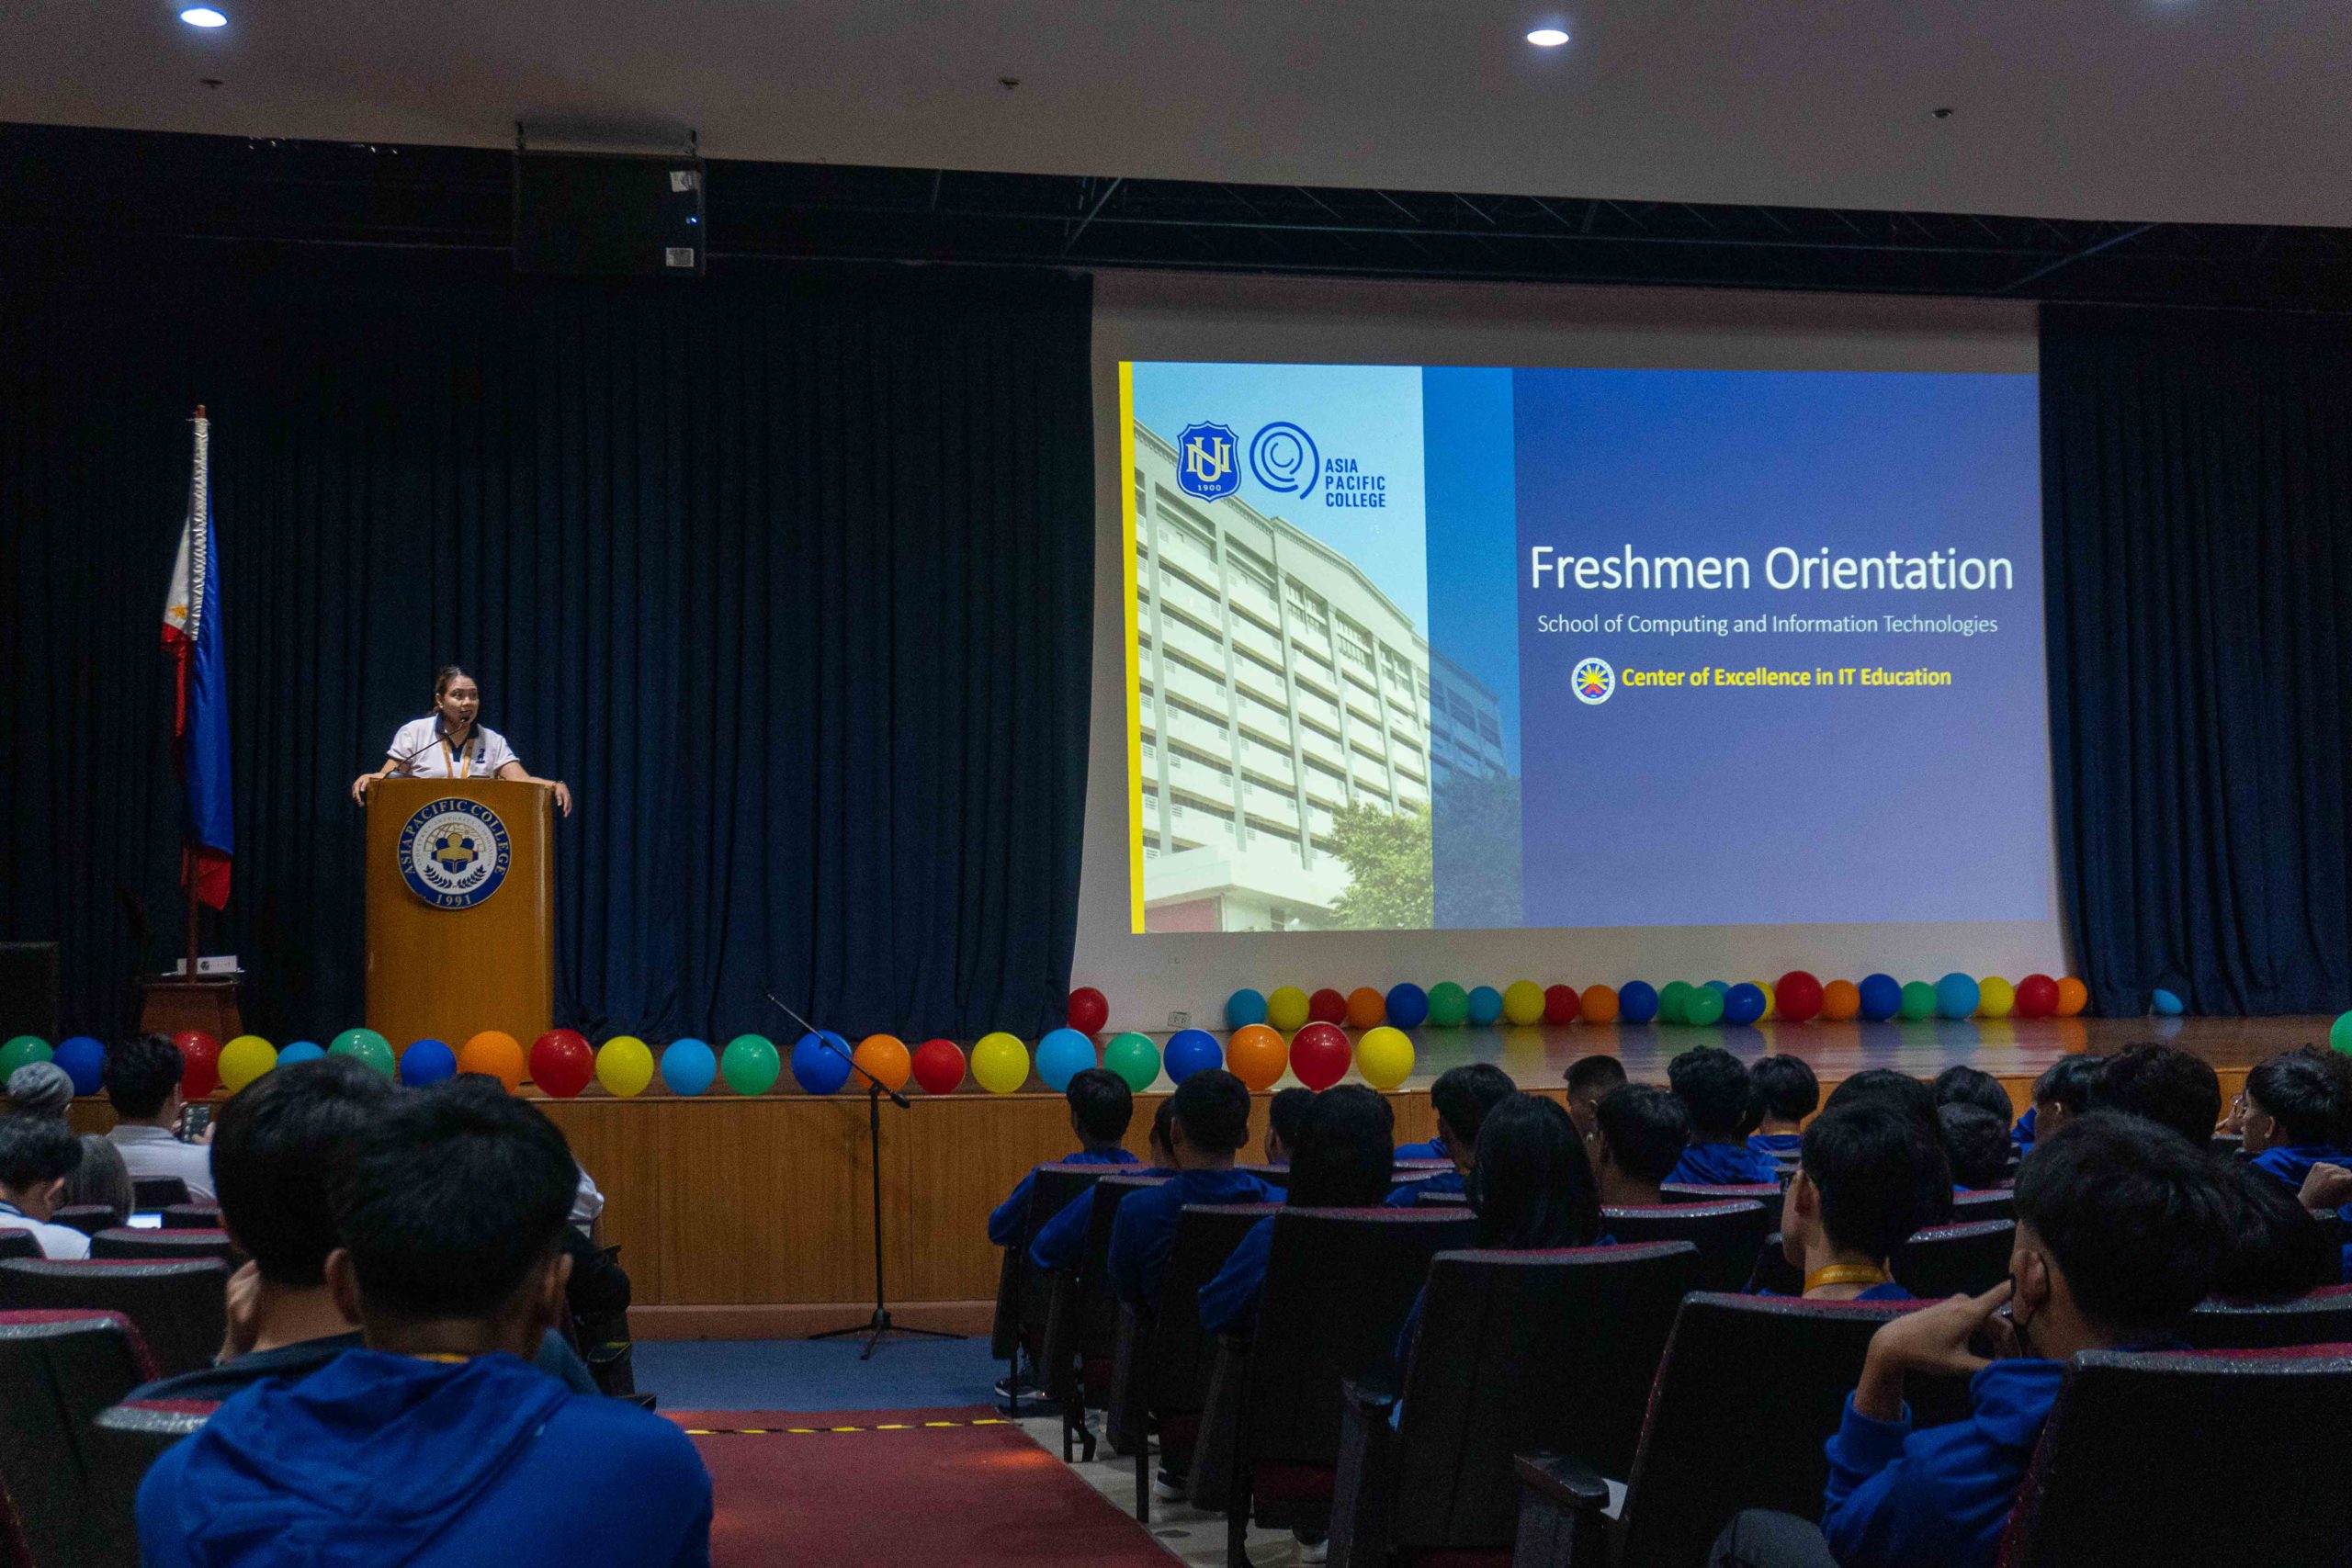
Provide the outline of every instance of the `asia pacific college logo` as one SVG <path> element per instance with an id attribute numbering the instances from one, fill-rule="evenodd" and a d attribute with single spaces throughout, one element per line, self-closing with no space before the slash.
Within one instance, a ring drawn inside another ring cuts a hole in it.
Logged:
<path id="1" fill-rule="evenodd" d="M 420 807 L 402 828 L 397 847 L 402 877 L 417 897 L 440 908 L 464 908 L 484 901 L 499 888 L 511 864 L 512 848 L 507 829 L 494 812 L 476 801 L 447 796 Z"/>
<path id="2" fill-rule="evenodd" d="M 1578 701 L 1589 705 L 1596 705 L 1606 702 L 1612 695 L 1616 681 L 1612 666 L 1606 660 L 1595 657 L 1585 659 L 1576 665 L 1572 672 L 1572 685 Z"/>
<path id="3" fill-rule="evenodd" d="M 1179 487 L 1187 493 L 1204 501 L 1214 501 L 1232 494 L 1238 489 L 1238 441 L 1231 428 L 1218 423 L 1203 423 L 1187 425 L 1179 435 L 1177 446 Z"/>

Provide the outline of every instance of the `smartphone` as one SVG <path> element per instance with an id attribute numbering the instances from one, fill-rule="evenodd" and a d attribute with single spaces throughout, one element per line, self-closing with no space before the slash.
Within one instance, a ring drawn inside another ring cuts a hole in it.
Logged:
<path id="1" fill-rule="evenodd" d="M 200 1139 L 208 1128 L 212 1108 L 207 1103 L 185 1103 L 175 1134 L 181 1141 L 193 1143 Z"/>

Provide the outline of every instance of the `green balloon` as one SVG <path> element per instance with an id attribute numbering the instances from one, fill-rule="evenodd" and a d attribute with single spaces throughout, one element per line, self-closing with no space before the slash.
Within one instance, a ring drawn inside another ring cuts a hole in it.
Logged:
<path id="1" fill-rule="evenodd" d="M 782 1067 L 777 1047 L 768 1039 L 755 1032 L 736 1037 L 727 1045 L 720 1058 L 720 1074 L 730 1089 L 740 1095 L 754 1096 L 766 1092 L 776 1082 Z"/>
<path id="2" fill-rule="evenodd" d="M 330 1044 L 328 1055 L 352 1057 L 389 1079 L 396 1077 L 397 1068 L 395 1056 L 385 1038 L 375 1031 L 365 1028 L 353 1028 L 337 1034 Z"/>
<path id="3" fill-rule="evenodd" d="M 1109 1042 L 1104 1050 L 1102 1061 L 1104 1067 L 1115 1074 L 1135 1092 L 1142 1091 L 1154 1082 L 1160 1071 L 1160 1052 L 1147 1036 L 1134 1032 L 1123 1032 Z"/>
<path id="4" fill-rule="evenodd" d="M 9 1039 L 5 1045 L 0 1045 L 0 1083 L 17 1069 L 34 1063 L 50 1061 L 53 1055 L 51 1046 L 38 1036 L 27 1034 Z"/>
<path id="5" fill-rule="evenodd" d="M 1465 1023 L 1468 1012 L 1467 992 L 1460 985 L 1447 980 L 1431 987 L 1428 994 L 1429 1012 L 1427 1022 L 1435 1027 L 1459 1027 Z"/>
<path id="6" fill-rule="evenodd" d="M 1906 1021 L 1921 1021 L 1934 1016 L 1937 1010 L 1937 994 L 1935 987 L 1927 982 L 1915 980 L 1903 985 L 1898 1016 Z"/>
<path id="7" fill-rule="evenodd" d="M 1686 982 L 1678 980 L 1669 982 L 1658 991 L 1657 1022 L 1680 1024 L 1694 1021 L 1688 1017 L 1687 1009 L 1694 988 Z"/>
<path id="8" fill-rule="evenodd" d="M 2334 1021 L 2330 1031 L 2329 1038 L 2332 1048 L 2340 1053 L 2352 1055 L 2352 1011 L 2347 1011 Z"/>
<path id="9" fill-rule="evenodd" d="M 1719 1023 L 1723 1016 L 1724 1005 L 1724 995 L 1707 987 L 1692 987 L 1684 1001 L 1684 1021 L 1693 1027 L 1710 1027 Z"/>

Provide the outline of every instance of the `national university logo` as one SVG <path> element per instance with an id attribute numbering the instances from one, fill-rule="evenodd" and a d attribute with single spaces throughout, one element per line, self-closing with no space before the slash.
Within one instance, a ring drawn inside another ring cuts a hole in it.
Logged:
<path id="1" fill-rule="evenodd" d="M 511 840 L 503 821 L 484 805 L 461 798 L 447 797 L 426 804 L 411 817 L 402 829 L 398 846 L 401 873 L 409 887 L 426 902 L 441 908 L 462 908 L 481 903 L 498 890 L 511 863 Z"/>
<path id="2" fill-rule="evenodd" d="M 1198 499 L 1215 501 L 1237 491 L 1239 480 L 1237 460 L 1237 439 L 1231 428 L 1218 423 L 1203 423 L 1186 425 L 1177 442 L 1178 480 L 1181 489 Z"/>

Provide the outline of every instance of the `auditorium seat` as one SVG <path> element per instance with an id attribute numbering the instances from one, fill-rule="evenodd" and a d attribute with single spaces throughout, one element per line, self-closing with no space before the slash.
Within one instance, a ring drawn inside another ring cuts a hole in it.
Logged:
<path id="1" fill-rule="evenodd" d="M 1468 1198 L 1465 1191 L 1433 1191 L 1422 1190 L 1415 1194 L 1414 1203 L 1416 1207 L 1449 1207 L 1458 1209 L 1467 1209 Z"/>
<path id="2" fill-rule="evenodd" d="M 1522 1455 L 1518 1467 L 1523 1487 L 1517 1563 L 1614 1563 L 1616 1568 L 1688 1568 L 1704 1562 L 1723 1524 L 1743 1508 L 1771 1508 L 1818 1520 L 1827 1475 L 1823 1442 L 1839 1425 L 1846 1398 L 1859 1378 L 1870 1337 L 1885 1322 L 1924 1303 L 1829 1302 L 1695 1293 L 1681 1303 L 1650 1399 L 1619 1517 L 1606 1520 L 1604 1472 L 1579 1455 Z M 1913 1377 L 1905 1393 L 1921 1426 L 1958 1419 L 1969 1411 L 1965 1380 Z"/>
<path id="3" fill-rule="evenodd" d="M 1746 1199 L 1759 1202 L 1767 1212 L 1767 1229 L 1781 1229 L 1785 1190 L 1781 1184 L 1771 1183 L 1713 1186 L 1667 1183 L 1661 1187 L 1661 1198 L 1667 1205 L 1707 1204 Z"/>
<path id="4" fill-rule="evenodd" d="M 235 1269 L 245 1258 L 225 1231 L 121 1228 L 103 1230 L 92 1236 L 92 1258 L 101 1259 L 142 1259 L 180 1260 L 217 1258 Z"/>
<path id="5" fill-rule="evenodd" d="M 1702 1257 L 1703 1289 L 1736 1292 L 1747 1283 L 1764 1237 L 1774 1228 L 1763 1205 L 1752 1198 L 1604 1210 L 1604 1230 L 1619 1244 L 1639 1244 L 1678 1240 L 1692 1242 Z"/>
<path id="6" fill-rule="evenodd" d="M 2209 1301 L 2196 1308 L 2180 1337 L 2196 1348 L 2217 1350 L 2352 1343 L 2352 1285 L 2330 1285 L 2282 1302 L 2245 1302 Z"/>
<path id="7" fill-rule="evenodd" d="M 1342 1383 L 1392 1364 L 1396 1336 L 1439 1252 L 1471 1246 L 1477 1224 L 1473 1214 L 1417 1207 L 1366 1210 L 1284 1207 L 1277 1213 L 1254 1337 L 1247 1345 L 1232 1337 L 1219 1340 L 1192 1472 L 1191 1497 L 1194 1506 L 1226 1512 L 1229 1554 L 1237 1564 L 1248 1561 L 1243 1542 L 1251 1517 L 1269 1527 L 1321 1531 L 1329 1523 L 1342 1420 Z"/>
<path id="8" fill-rule="evenodd" d="M 2014 1189 L 2004 1187 L 1992 1189 L 1956 1191 L 1952 1197 L 1952 1223 L 1967 1223 L 1988 1220 L 2015 1220 Z"/>
<path id="9" fill-rule="evenodd" d="M 1102 1403 L 1108 1387 L 1117 1336 L 1118 1304 L 1108 1287 L 1107 1269 L 1109 1238 L 1120 1202 L 1131 1193 L 1165 1183 L 1167 1176 L 1112 1175 L 1104 1177 L 1094 1185 L 1085 1235 L 1076 1267 L 1056 1272 L 1052 1279 L 1041 1366 L 1046 1392 L 1063 1416 L 1063 1457 L 1069 1462 L 1075 1447 L 1088 1461 L 1094 1457 L 1095 1437 L 1085 1422 L 1086 1406 Z"/>
<path id="10" fill-rule="evenodd" d="M 2258 1562 L 2265 1568 L 2342 1568 L 2352 1539 L 2352 1491 L 2335 1479 L 2322 1434 L 2339 1430 L 2352 1404 L 2352 1344 L 2245 1351 L 2086 1352 L 2075 1359 L 2043 1432 L 2001 1550 L 2003 1568 L 2069 1568 L 2086 1563 L 2129 1563 L 2134 1568 L 2207 1568 L 2219 1563 Z"/>
<path id="11" fill-rule="evenodd" d="M 31 1231 L 18 1229 L 0 1230 L 0 1259 L 16 1258 L 39 1258 L 44 1256 L 38 1239 Z"/>
<path id="12" fill-rule="evenodd" d="M 136 1496 L 146 1472 L 165 1449 L 203 1427 L 217 1402 L 163 1400 L 118 1404 L 98 1412 L 91 1424 L 88 1439 L 91 1457 L 91 1518 L 108 1539 L 114 1556 L 92 1560 L 111 1568 L 137 1568 Z"/>
<path id="13" fill-rule="evenodd" d="M 188 1204 L 192 1198 L 183 1179 L 168 1177 L 143 1177 L 133 1179 L 134 1209 L 140 1213 L 159 1212 L 173 1206 Z"/>
<path id="14" fill-rule="evenodd" d="M 1200 1426 L 1216 1348 L 1201 1329 L 1198 1292 L 1216 1275 L 1238 1242 L 1257 1222 L 1281 1211 L 1275 1205 L 1192 1205 L 1181 1210 L 1158 1300 L 1148 1309 L 1122 1303 L 1106 1427 L 1136 1463 L 1137 1520 L 1148 1523 L 1150 1494 L 1149 1438 L 1156 1430 L 1160 1438 L 1163 1463 L 1173 1476 L 1186 1474 Z"/>
<path id="15" fill-rule="evenodd" d="M 162 1228 L 168 1230 L 176 1229 L 209 1230 L 221 1228 L 220 1210 L 217 1204 L 190 1202 L 170 1205 L 162 1211 Z"/>
<path id="16" fill-rule="evenodd" d="M 0 1261 L 0 1311 L 79 1309 L 120 1312 L 135 1325 L 153 1356 L 157 1376 L 173 1376 L 211 1364 L 224 1338 L 226 1265 L 216 1259 L 179 1262 L 18 1260 Z"/>
<path id="17" fill-rule="evenodd" d="M 1916 1296 L 1936 1300 L 1956 1293 L 1980 1293 L 2007 1278 L 2016 1233 L 2014 1221 L 1987 1220 L 1933 1227 L 1917 1232 L 1891 1259 L 1894 1280 Z"/>
<path id="18" fill-rule="evenodd" d="M 1376 1373 L 1347 1383 L 1329 1539 L 1333 1561 L 1370 1568 L 1443 1551 L 1449 1562 L 1473 1552 L 1509 1554 L 1520 1504 L 1513 1456 L 1538 1449 L 1583 1454 L 1611 1474 L 1629 1469 L 1650 1389 L 1682 1295 L 1694 1288 L 1700 1259 L 1689 1242 L 1529 1252 L 1446 1252 L 1432 1260 L 1419 1335 L 1400 1381 Z"/>
<path id="19" fill-rule="evenodd" d="M 96 1467 L 89 1425 L 96 1415 L 155 1372 L 146 1348 L 128 1319 L 109 1311 L 0 1312 L 0 1489 L 10 1498 L 26 1560 L 39 1568 L 51 1564 L 137 1563 L 136 1534 L 102 1529 L 93 1508 Z M 120 1544 L 110 1547 L 108 1535 L 119 1534 Z"/>
<path id="20" fill-rule="evenodd" d="M 100 1232 L 113 1227 L 121 1223 L 117 1211 L 110 1206 L 103 1204 L 61 1205 L 51 1212 L 50 1223 L 74 1229 L 94 1237 Z"/>
<path id="21" fill-rule="evenodd" d="M 1784 1249 L 1784 1233 L 1775 1230 L 1760 1244 L 1757 1259 L 1748 1280 L 1743 1288 L 1744 1293 L 1765 1293 L 1781 1296 L 1801 1296 L 1803 1292 L 1803 1269 L 1787 1261 Z"/>
<path id="22" fill-rule="evenodd" d="M 1128 1168 L 1111 1165 L 1055 1163 L 1035 1167 L 1019 1242 L 1003 1249 L 996 1311 L 991 1329 L 991 1355 L 1010 1362 L 1009 1371 L 1017 1376 L 1019 1353 L 1025 1350 L 1034 1368 L 1039 1365 L 1049 1298 L 1049 1282 L 1029 1265 L 1028 1255 L 1039 1231 L 1067 1204 L 1104 1175 Z"/>

